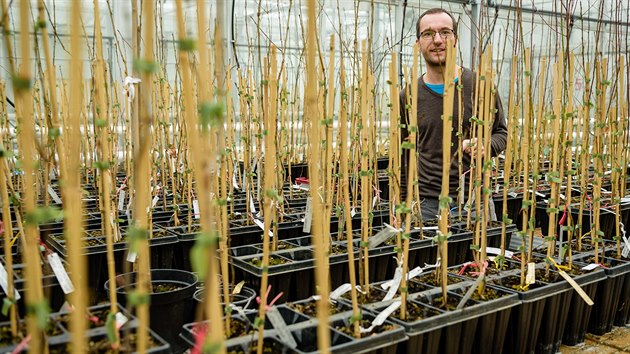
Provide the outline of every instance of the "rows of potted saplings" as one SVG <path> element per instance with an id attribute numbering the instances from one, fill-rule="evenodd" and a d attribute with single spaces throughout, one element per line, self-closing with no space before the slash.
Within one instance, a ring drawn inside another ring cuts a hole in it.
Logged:
<path id="1" fill-rule="evenodd" d="M 390 225 L 392 214 L 385 199 L 371 210 L 369 243 L 362 242 L 360 210 L 352 217 L 354 268 L 360 283 L 357 288 L 360 310 L 358 316 L 352 309 L 347 240 L 343 215 L 331 215 L 328 265 L 331 287 L 330 315 L 331 349 L 335 352 L 473 352 L 481 349 L 485 352 L 557 352 L 561 343 L 574 345 L 583 341 L 586 332 L 602 334 L 630 322 L 630 261 L 617 251 L 614 225 L 614 210 L 600 214 L 603 236 L 598 240 L 588 235 L 593 220 L 589 209 L 580 217 L 572 208 L 565 211 L 556 231 L 567 234 L 566 219 L 570 218 L 582 228 L 581 242 L 566 237 L 549 249 L 546 242 L 527 242 L 528 235 L 513 224 L 493 222 L 486 231 L 486 253 L 481 250 L 475 226 L 456 216 L 450 222 L 446 280 L 440 270 L 444 265 L 439 259 L 439 234 L 435 225 L 417 220 L 412 231 L 406 235 Z M 151 302 L 152 352 L 182 350 L 195 345 L 204 334 L 207 322 L 195 322 L 195 309 L 202 301 L 205 288 L 192 272 L 190 254 L 199 228 L 196 216 L 188 204 L 173 205 L 167 194 L 152 206 L 151 258 L 152 280 L 155 284 Z M 279 351 L 311 352 L 317 350 L 314 263 L 309 226 L 307 221 L 308 187 L 289 183 L 284 188 L 283 212 L 275 225 L 276 249 L 271 252 L 268 269 L 269 298 L 274 300 L 276 314 L 265 324 L 264 345 Z M 229 203 L 233 211 L 230 222 L 231 305 L 228 347 L 243 351 L 255 344 L 256 298 L 264 271 L 262 264 L 261 226 L 255 221 L 256 211 L 248 209 L 245 194 L 235 191 Z M 106 252 L 97 195 L 85 185 L 84 248 L 87 257 L 91 308 L 89 334 L 96 344 L 107 346 L 107 283 Z M 67 255 L 60 216 L 52 213 L 40 225 L 44 291 L 54 313 L 49 314 L 46 334 L 52 351 L 68 342 L 68 308 L 64 304 L 64 285 L 49 263 L 49 254 Z M 135 282 L 130 272 L 133 255 L 126 233 L 128 213 L 122 207 L 115 222 L 119 241 L 115 243 L 114 252 L 120 303 L 125 304 L 125 287 Z M 400 289 L 401 236 L 409 239 L 408 266 L 410 270 L 405 289 Z M 129 331 L 124 344 L 133 349 L 135 318 L 120 307 L 120 327 Z M 23 294 L 22 265 L 17 241 L 14 246 L 13 270 L 15 291 Z M 543 234 L 548 234 L 547 209 L 541 203 L 532 218 Z M 23 344 L 12 336 L 6 322 L 2 345 L 8 352 Z M 630 208 L 623 204 L 619 211 L 624 224 L 630 221 Z M 522 217 L 521 210 L 513 207 L 508 216 L 512 221 Z M 401 290 L 407 293 L 404 315 L 401 310 Z M 512 193 L 510 203 L 522 202 L 522 194 Z M 496 209 L 501 210 L 504 202 L 497 193 Z M 17 308 L 22 317 L 26 310 L 19 299 Z M 360 323 L 360 334 L 356 335 L 354 328 L 356 322 Z M 367 246 L 367 262 L 360 257 Z M 488 258 L 479 262 L 482 252 Z"/>

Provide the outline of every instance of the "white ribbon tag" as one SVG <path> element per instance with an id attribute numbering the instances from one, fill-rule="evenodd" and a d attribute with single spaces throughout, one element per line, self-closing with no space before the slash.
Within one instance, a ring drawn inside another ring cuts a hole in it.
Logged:
<path id="1" fill-rule="evenodd" d="M 51 185 L 48 185 L 47 191 L 53 200 L 56 204 L 62 204 L 62 200 L 61 199 L 57 193 L 53 188 Z"/>
<path id="2" fill-rule="evenodd" d="M 267 311 L 266 315 L 269 319 L 273 327 L 277 332 L 278 336 L 282 342 L 290 348 L 296 348 L 297 344 L 294 339 L 289 330 L 284 320 L 274 306 Z"/>
<path id="3" fill-rule="evenodd" d="M 311 232 L 312 212 L 312 198 L 308 196 L 307 200 L 305 214 L 304 219 L 303 230 L 301 230 L 305 233 L 309 233 Z"/>
<path id="4" fill-rule="evenodd" d="M 248 191 L 249 198 L 250 210 L 252 214 L 256 214 L 256 208 L 255 203 L 253 197 L 251 193 L 251 191 Z"/>
<path id="5" fill-rule="evenodd" d="M 123 190 L 122 189 L 119 193 L 118 198 L 118 210 L 120 211 L 124 211 L 125 204 L 124 206 L 126 192 Z"/>
<path id="6" fill-rule="evenodd" d="M 375 235 L 369 238 L 368 241 L 369 244 L 368 247 L 370 249 L 377 247 L 384 242 L 385 242 L 395 235 L 402 231 L 402 229 L 397 229 L 386 223 L 384 223 L 384 228 Z"/>
<path id="7" fill-rule="evenodd" d="M 490 247 L 486 247 L 486 253 L 488 254 L 499 255 L 501 254 L 501 250 L 500 248 Z M 510 258 L 513 256 L 513 252 L 508 250 L 505 250 L 505 257 Z"/>
<path id="8" fill-rule="evenodd" d="M 526 285 L 527 283 L 527 285 L 535 283 L 535 263 L 533 262 L 531 262 L 527 264 Z"/>
<path id="9" fill-rule="evenodd" d="M 200 218 L 200 214 L 199 203 L 198 199 L 194 199 L 192 202 L 194 215 L 194 219 L 198 219 Z"/>
<path id="10" fill-rule="evenodd" d="M 244 318 L 247 318 L 247 314 L 242 307 L 241 307 L 237 305 L 232 304 L 234 303 L 230 303 L 229 306 L 230 307 L 234 310 Z"/>
<path id="11" fill-rule="evenodd" d="M 407 273 L 407 280 L 409 280 L 414 278 L 418 276 L 423 272 L 423 268 L 418 266 Z M 389 280 L 381 284 L 381 289 L 385 290 L 389 289 L 393 282 L 393 280 Z"/>
<path id="12" fill-rule="evenodd" d="M 254 219 L 253 221 L 260 229 L 264 231 L 264 222 L 258 219 Z M 268 233 L 270 237 L 273 237 L 274 235 L 272 231 L 270 229 Z"/>
<path id="13" fill-rule="evenodd" d="M 59 256 L 56 252 L 54 252 L 47 255 L 47 259 L 64 293 L 66 294 L 73 293 L 74 289 L 73 285 L 63 265 Z"/>
<path id="14" fill-rule="evenodd" d="M 371 326 L 365 329 L 360 326 L 360 333 L 368 333 L 372 331 L 376 327 L 382 325 L 387 318 L 399 308 L 401 304 L 401 300 L 399 300 L 392 303 L 379 314 L 373 321 Z"/>
<path id="15" fill-rule="evenodd" d="M 154 208 L 159 200 L 159 196 L 157 195 L 152 199 L 151 208 Z"/>
<path id="16" fill-rule="evenodd" d="M 0 285 L 2 288 L 5 294 L 8 294 L 8 275 L 4 266 L 1 262 L 0 264 Z M 21 297 L 18 291 L 17 291 L 14 286 L 14 300 L 18 301 Z"/>
<path id="17" fill-rule="evenodd" d="M 398 266 L 395 271 L 394 277 L 388 291 L 386 295 L 383 299 L 383 301 L 387 301 L 393 299 L 398 289 L 402 279 L 402 266 Z"/>
<path id="18" fill-rule="evenodd" d="M 240 186 L 238 185 L 237 176 L 236 178 L 236 173 L 233 173 L 232 180 L 232 184 L 234 189 L 239 190 L 240 190 Z"/>
<path id="19" fill-rule="evenodd" d="M 335 300 L 351 290 L 351 285 L 350 283 L 346 283 L 341 285 L 332 292 L 331 292 L 329 296 L 330 300 Z"/>

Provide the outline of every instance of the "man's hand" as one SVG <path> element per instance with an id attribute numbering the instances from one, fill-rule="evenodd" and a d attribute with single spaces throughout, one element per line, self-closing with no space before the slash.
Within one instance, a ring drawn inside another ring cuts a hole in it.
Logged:
<path id="1" fill-rule="evenodd" d="M 477 139 L 475 138 L 471 138 L 473 139 L 466 139 L 462 141 L 462 147 L 464 152 L 468 153 L 471 157 L 475 157 L 477 154 L 477 149 L 479 146 L 480 152 L 480 156 L 484 156 L 484 148 L 483 144 L 477 144 Z"/>

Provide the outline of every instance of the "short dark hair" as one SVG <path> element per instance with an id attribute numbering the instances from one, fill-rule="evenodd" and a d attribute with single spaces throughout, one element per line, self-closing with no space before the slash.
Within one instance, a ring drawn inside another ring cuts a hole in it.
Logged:
<path id="1" fill-rule="evenodd" d="M 437 14 L 444 13 L 448 15 L 451 19 L 453 24 L 453 28 L 452 28 L 455 35 L 456 37 L 457 35 L 457 26 L 458 28 L 457 22 L 452 14 L 446 10 L 441 8 L 433 8 L 426 11 L 420 15 L 417 21 L 416 26 L 416 38 L 419 39 L 421 34 L 420 23 L 422 18 L 427 15 Z"/>

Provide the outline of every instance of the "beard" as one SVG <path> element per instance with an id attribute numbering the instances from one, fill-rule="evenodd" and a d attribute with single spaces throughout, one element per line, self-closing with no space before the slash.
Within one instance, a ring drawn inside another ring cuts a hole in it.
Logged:
<path id="1" fill-rule="evenodd" d="M 428 65 L 434 67 L 441 67 L 445 66 L 446 60 L 446 51 L 443 51 L 438 53 L 431 51 L 430 51 L 425 54 L 424 52 L 423 55 L 426 65 Z"/>

